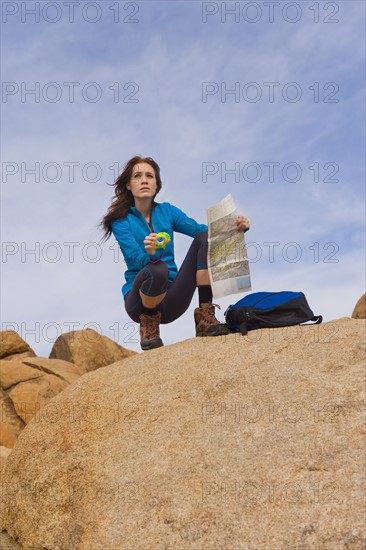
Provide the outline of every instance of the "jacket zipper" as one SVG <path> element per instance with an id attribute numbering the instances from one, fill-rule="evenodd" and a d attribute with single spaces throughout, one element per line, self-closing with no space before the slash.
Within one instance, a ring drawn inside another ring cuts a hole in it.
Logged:
<path id="1" fill-rule="evenodd" d="M 149 225 L 146 220 L 141 213 L 137 210 L 136 210 L 141 218 L 142 218 L 146 225 L 150 233 L 151 232 L 155 232 L 153 231 L 152 231 Z M 151 226 L 154 227 L 152 221 L 152 211 L 151 214 Z"/>

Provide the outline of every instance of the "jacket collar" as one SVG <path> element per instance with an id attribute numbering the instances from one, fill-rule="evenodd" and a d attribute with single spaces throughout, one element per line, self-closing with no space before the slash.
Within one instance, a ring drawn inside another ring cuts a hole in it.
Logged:
<path id="1" fill-rule="evenodd" d="M 130 212 L 131 212 L 136 215 L 141 215 L 141 213 L 137 210 L 135 206 L 131 206 L 130 208 Z M 153 209 L 159 204 L 154 201 L 153 200 L 152 209 Z"/>

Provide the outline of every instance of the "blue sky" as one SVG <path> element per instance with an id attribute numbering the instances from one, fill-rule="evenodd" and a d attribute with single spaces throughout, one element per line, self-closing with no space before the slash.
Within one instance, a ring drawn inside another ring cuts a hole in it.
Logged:
<path id="1" fill-rule="evenodd" d="M 135 153 L 153 157 L 161 167 L 163 188 L 157 200 L 171 202 L 201 223 L 206 223 L 206 209 L 231 193 L 239 212 L 249 217 L 252 226 L 246 237 L 251 263 L 252 291 L 302 290 L 315 314 L 322 314 L 327 322 L 350 314 L 365 285 L 364 235 L 365 231 L 365 84 L 364 61 L 365 39 L 365 3 L 358 1 L 279 3 L 271 23 L 266 3 L 226 2 L 227 9 L 237 7 L 236 15 L 225 14 L 222 2 L 119 2 L 119 21 L 113 22 L 117 2 L 108 1 L 79 3 L 71 23 L 66 3 L 54 1 L 45 13 L 42 1 L 38 23 L 28 10 L 37 9 L 36 2 L 2 2 L 2 209 L 2 329 L 14 328 L 31 344 L 38 355 L 48 356 L 55 337 L 71 328 L 93 326 L 126 347 L 140 351 L 137 326 L 125 313 L 121 294 L 125 265 L 114 238 L 101 245 L 102 234 L 96 227 L 111 202 L 116 165 L 121 168 Z M 160 328 L 165 345 L 194 336 L 193 310 L 197 305 L 197 292 L 187 312 L 178 321 Z M 176 234 L 175 241 L 178 268 L 192 239 Z M 223 310 L 241 296 L 233 295 L 217 300 L 222 308 L 217 317 L 223 319 Z M 293 242 L 302 255 L 297 262 L 284 259 L 285 252 L 294 253 Z M 20 92 L 39 86 L 40 100 Z M 239 167 L 239 181 L 220 167 Z M 206 163 L 217 168 L 217 173 L 203 178 Z M 39 182 L 27 171 L 38 164 Z M 70 82 L 74 83 L 74 102 L 69 101 Z M 273 182 L 269 176 L 269 163 L 275 163 Z M 203 96 L 208 82 L 215 94 Z M 75 163 L 74 179 L 70 177 L 70 163 Z M 92 100 L 96 91 L 102 94 L 98 101 Z M 269 253 L 271 245 L 275 249 L 272 262 Z M 34 248 L 39 256 L 25 253 Z M 236 88 L 239 95 L 226 93 Z M 120 101 L 114 101 L 117 87 Z"/>

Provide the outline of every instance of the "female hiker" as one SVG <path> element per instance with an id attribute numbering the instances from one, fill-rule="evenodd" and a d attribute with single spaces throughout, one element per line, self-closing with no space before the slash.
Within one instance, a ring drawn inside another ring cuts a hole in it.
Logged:
<path id="1" fill-rule="evenodd" d="M 158 325 L 170 323 L 180 317 L 189 306 L 197 286 L 199 305 L 194 311 L 196 336 L 215 336 L 229 333 L 228 327 L 216 320 L 207 265 L 207 225 L 197 223 L 178 208 L 167 202 L 157 203 L 154 199 L 161 189 L 162 185 L 159 166 L 152 158 L 136 156 L 127 162 L 122 172 L 115 182 L 115 197 L 100 225 L 104 230 L 104 239 L 108 239 L 113 232 L 120 247 L 127 266 L 125 274 L 125 283 L 122 288 L 126 312 L 132 320 L 140 324 L 140 346 L 145 350 L 163 346 Z M 193 241 L 178 272 L 174 257 L 174 231 L 193 237 Z M 170 242 L 163 248 L 156 248 L 156 234 L 164 231 L 170 235 Z M 237 216 L 237 231 L 245 231 L 250 228 L 248 219 L 242 216 Z"/>

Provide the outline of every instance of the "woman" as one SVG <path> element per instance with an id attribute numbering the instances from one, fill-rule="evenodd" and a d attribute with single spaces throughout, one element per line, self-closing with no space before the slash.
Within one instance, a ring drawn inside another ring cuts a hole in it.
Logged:
<path id="1" fill-rule="evenodd" d="M 228 327 L 216 320 L 207 265 L 207 225 L 199 224 L 179 209 L 167 202 L 157 203 L 154 199 L 161 189 L 162 185 L 159 166 L 151 157 L 135 156 L 127 162 L 122 173 L 115 182 L 115 197 L 100 225 L 104 230 L 105 241 L 113 233 L 120 247 L 127 266 L 125 274 L 126 283 L 122 287 L 126 311 L 130 318 L 140 324 L 141 349 L 146 350 L 162 346 L 159 329 L 159 325 L 169 323 L 180 317 L 188 308 L 197 286 L 199 305 L 194 312 L 197 336 L 216 336 L 229 333 Z M 174 259 L 174 231 L 193 237 L 193 241 L 178 272 Z M 156 235 L 160 232 L 167 232 L 171 239 L 164 249 L 156 248 Z M 237 216 L 237 231 L 246 231 L 249 227 L 249 221 L 244 216 Z"/>

